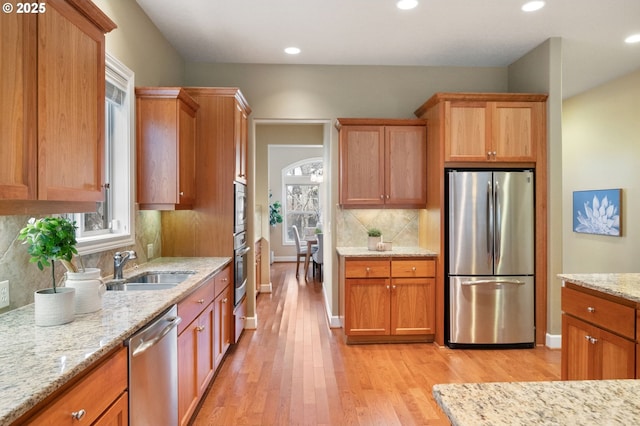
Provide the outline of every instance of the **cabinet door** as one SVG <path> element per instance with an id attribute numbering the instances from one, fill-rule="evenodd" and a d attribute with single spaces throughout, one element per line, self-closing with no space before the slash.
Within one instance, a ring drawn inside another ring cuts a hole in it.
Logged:
<path id="1" fill-rule="evenodd" d="M 36 175 L 36 128 L 31 124 L 37 122 L 36 111 L 36 62 L 34 57 L 36 30 L 36 15 L 9 13 L 3 14 L 0 29 L 0 74 L 2 78 L 0 82 L 0 113 L 3 117 L 0 121 L 0 134 L 2 138 L 0 145 L 0 199 L 19 200 L 31 200 L 37 198 Z"/>
<path id="2" fill-rule="evenodd" d="M 178 417 L 181 425 L 186 425 L 198 402 L 198 390 L 196 380 L 196 358 L 197 346 L 196 333 L 195 328 L 198 322 L 194 321 L 179 335 L 178 340 Z"/>
<path id="3" fill-rule="evenodd" d="M 340 175 L 339 182 L 340 204 L 347 206 L 369 205 L 367 206 L 384 205 L 384 175 L 385 171 L 384 160 L 384 126 L 343 126 L 340 132 Z"/>
<path id="4" fill-rule="evenodd" d="M 235 107 L 234 126 L 235 165 L 235 180 L 246 184 L 247 180 L 247 164 L 248 142 L 248 118 L 246 113 L 236 101 Z"/>
<path id="5" fill-rule="evenodd" d="M 594 348 L 589 339 L 595 332 L 595 327 L 583 322 L 563 313 L 562 318 L 562 358 L 561 375 L 563 380 L 587 380 L 593 377 L 594 374 L 591 359 L 594 359 Z"/>
<path id="6" fill-rule="evenodd" d="M 232 289 L 230 285 L 215 299 L 215 329 L 214 346 L 215 368 L 217 369 L 231 344 L 231 329 L 232 309 L 231 305 L 232 295 Z"/>
<path id="7" fill-rule="evenodd" d="M 195 200 L 196 185 L 195 172 L 195 164 L 196 160 L 195 153 L 196 123 L 196 119 L 193 112 L 184 103 L 179 102 L 178 139 L 179 147 L 179 161 L 178 165 L 179 169 L 179 177 L 178 188 L 179 204 L 187 206 L 192 206 Z"/>
<path id="8" fill-rule="evenodd" d="M 630 379 L 635 378 L 635 343 L 629 340 L 613 334 L 604 330 L 600 330 L 593 344 L 598 347 L 595 372 L 595 379 Z"/>
<path id="9" fill-rule="evenodd" d="M 491 159 L 490 154 L 491 150 L 489 129 L 487 125 L 487 111 L 486 102 L 458 102 L 446 101 L 445 106 L 445 141 L 444 145 L 445 153 L 445 161 L 484 162 Z"/>
<path id="10" fill-rule="evenodd" d="M 403 278 L 401 279 L 392 279 L 391 304 L 391 335 L 411 335 L 434 334 L 435 314 L 435 284 L 434 279 L 428 278 Z"/>
<path id="11" fill-rule="evenodd" d="M 386 126 L 385 131 L 385 150 L 386 158 L 385 181 L 385 202 L 388 206 L 409 208 L 414 207 L 426 207 L 426 126 Z"/>
<path id="12" fill-rule="evenodd" d="M 349 336 L 353 336 L 390 335 L 390 279 L 347 279 L 345 291 L 345 333 Z"/>
<path id="13" fill-rule="evenodd" d="M 128 415 L 128 392 L 124 392 L 108 410 L 104 412 L 100 418 L 92 426 L 128 426 L 129 422 Z"/>
<path id="14" fill-rule="evenodd" d="M 496 153 L 492 158 L 497 161 L 536 161 L 536 144 L 539 137 L 539 119 L 541 104 L 532 102 L 489 102 L 491 112 L 492 146 L 491 151 Z"/>
<path id="15" fill-rule="evenodd" d="M 103 178 L 105 100 L 105 56 L 104 34 L 70 4 L 61 0 L 48 0 L 46 12 L 38 15 L 38 46 L 37 50 L 38 76 L 37 93 L 38 127 L 38 198 L 42 200 L 77 201 L 101 201 L 103 197 L 102 188 Z"/>
<path id="16" fill-rule="evenodd" d="M 214 355 L 214 337 L 215 333 L 214 316 L 214 304 L 209 304 L 198 318 L 196 327 L 197 351 L 196 355 L 197 375 L 198 394 L 203 395 L 213 375 L 215 366 Z"/>

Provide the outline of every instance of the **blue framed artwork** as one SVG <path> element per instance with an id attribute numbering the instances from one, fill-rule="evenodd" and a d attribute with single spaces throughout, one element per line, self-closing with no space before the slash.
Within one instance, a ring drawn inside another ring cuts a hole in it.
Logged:
<path id="1" fill-rule="evenodd" d="M 597 190 L 573 191 L 573 228 L 574 232 L 592 234 L 614 236 L 621 236 L 621 189 L 609 189 L 605 190 Z"/>

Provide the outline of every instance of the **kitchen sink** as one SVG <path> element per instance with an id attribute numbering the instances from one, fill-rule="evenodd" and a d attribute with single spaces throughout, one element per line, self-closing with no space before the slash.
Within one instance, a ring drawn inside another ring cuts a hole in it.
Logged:
<path id="1" fill-rule="evenodd" d="M 186 272 L 147 272 L 130 277 L 123 280 L 113 280 L 106 283 L 107 290 L 116 291 L 128 291 L 151 290 L 162 290 L 174 288 L 179 284 L 187 279 L 195 273 L 191 271 Z"/>

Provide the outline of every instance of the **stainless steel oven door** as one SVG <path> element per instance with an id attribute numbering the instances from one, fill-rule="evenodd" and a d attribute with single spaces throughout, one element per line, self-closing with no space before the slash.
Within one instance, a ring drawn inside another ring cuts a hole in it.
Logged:
<path id="1" fill-rule="evenodd" d="M 234 281 L 235 285 L 234 300 L 234 306 L 237 306 L 242 300 L 246 293 L 248 264 L 248 254 L 251 249 L 247 246 L 242 247 L 242 248 L 235 250 L 234 254 L 235 260 L 235 276 Z"/>

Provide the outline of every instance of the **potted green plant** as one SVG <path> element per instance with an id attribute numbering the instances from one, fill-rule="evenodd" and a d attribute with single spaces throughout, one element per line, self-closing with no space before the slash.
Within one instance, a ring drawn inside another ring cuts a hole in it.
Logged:
<path id="1" fill-rule="evenodd" d="M 377 250 L 378 243 L 379 244 L 382 240 L 382 235 L 381 231 L 377 228 L 370 228 L 367 232 L 369 238 L 368 239 L 368 250 L 372 250 L 373 251 Z"/>
<path id="2" fill-rule="evenodd" d="M 270 213 L 269 220 L 270 226 L 275 226 L 279 223 L 283 223 L 283 218 L 281 212 L 282 207 L 280 201 L 276 201 L 269 204 L 269 215 Z M 270 192 L 269 196 L 270 200 L 272 198 L 272 194 Z"/>
<path id="3" fill-rule="evenodd" d="M 77 272 L 71 260 L 77 252 L 75 234 L 76 226 L 74 222 L 62 217 L 45 217 L 39 219 L 31 218 L 18 235 L 18 240 L 24 240 L 24 244 L 28 245 L 27 251 L 31 257 L 30 262 L 36 264 L 41 271 L 50 265 L 52 286 L 53 287 L 36 291 L 34 295 L 36 325 L 42 326 L 59 325 L 74 321 L 74 304 L 75 288 L 56 287 L 55 274 L 55 261 L 59 260 L 69 271 Z"/>

